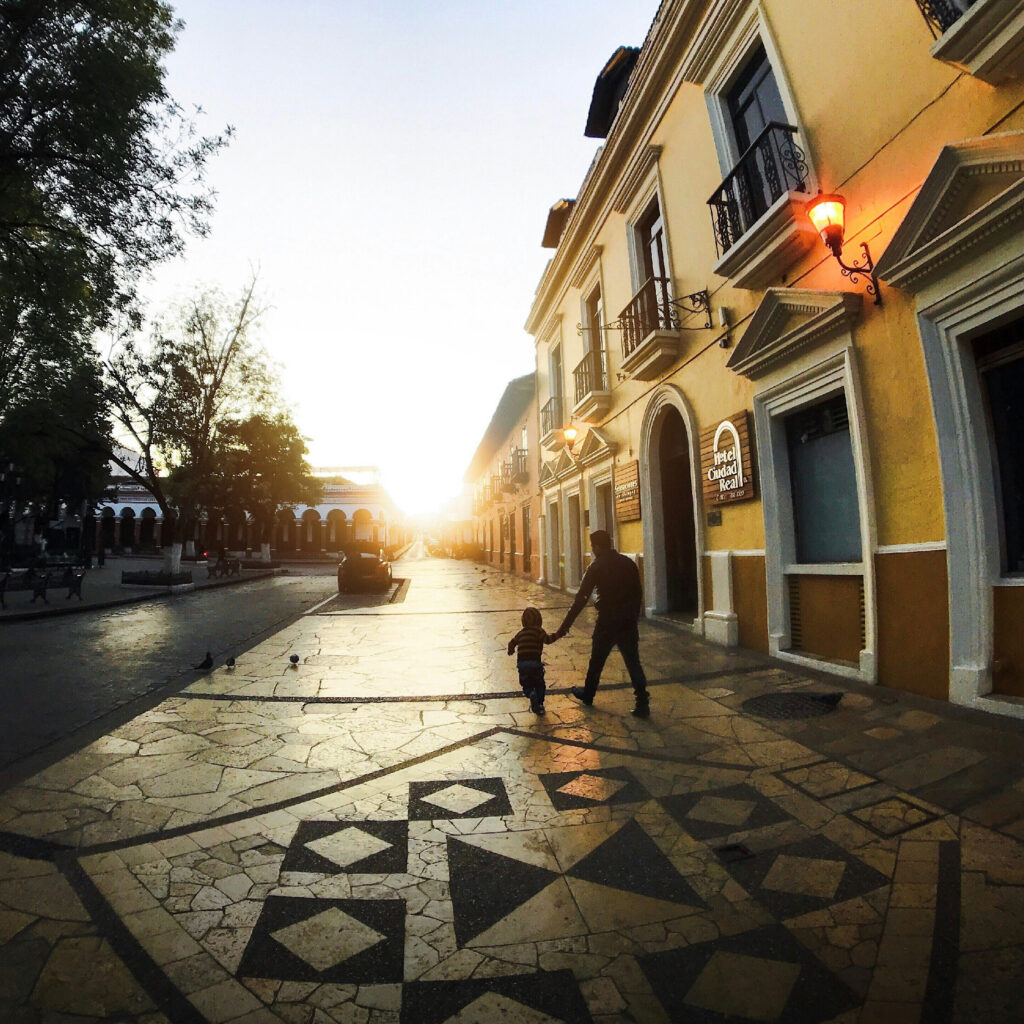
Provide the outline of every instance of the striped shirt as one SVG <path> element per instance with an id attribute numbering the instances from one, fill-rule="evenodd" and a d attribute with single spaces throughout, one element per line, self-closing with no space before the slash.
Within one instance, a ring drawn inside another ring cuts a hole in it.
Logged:
<path id="1" fill-rule="evenodd" d="M 554 643 L 557 638 L 553 634 L 549 634 L 539 627 L 524 627 L 510 641 L 508 645 L 508 654 L 511 655 L 518 648 L 517 663 L 528 662 L 540 662 L 544 644 Z"/>

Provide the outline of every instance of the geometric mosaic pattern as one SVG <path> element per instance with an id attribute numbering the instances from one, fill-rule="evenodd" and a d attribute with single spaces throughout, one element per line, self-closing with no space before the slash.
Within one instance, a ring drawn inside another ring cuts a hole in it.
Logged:
<path id="1" fill-rule="evenodd" d="M 411 983 L 405 986 L 401 1020 L 403 1024 L 518 1024 L 591 1024 L 592 1019 L 572 971 L 562 970 L 525 976 L 457 981 Z"/>
<path id="2" fill-rule="evenodd" d="M 500 777 L 467 779 L 458 781 L 444 780 L 425 782 L 412 782 L 409 786 L 409 820 L 424 820 L 495 817 L 509 815 L 512 811 L 504 784 Z"/>
<path id="3" fill-rule="evenodd" d="M 540 779 L 557 810 L 567 810 L 604 804 L 618 804 L 643 801 L 649 798 L 647 791 L 626 768 L 622 766 L 578 772 L 568 772 L 541 774 Z"/>
<path id="4" fill-rule="evenodd" d="M 239 968 L 239 976 L 301 981 L 364 983 L 400 982 L 403 976 L 405 905 L 402 900 L 368 900 L 312 899 L 270 896 L 266 900 Z"/>
<path id="5" fill-rule="evenodd" d="M 711 1024 L 740 1021 L 776 1021 L 780 1024 L 804 1024 L 830 1020 L 861 1003 L 861 998 L 830 972 L 782 925 L 771 926 L 714 942 L 650 954 L 638 962 L 673 1022 Z"/>
<path id="6" fill-rule="evenodd" d="M 407 824 L 401 821 L 370 821 L 348 822 L 310 820 L 301 822 L 286 853 L 280 870 L 335 874 L 341 871 L 370 874 L 404 872 L 407 865 Z"/>
<path id="7" fill-rule="evenodd" d="M 660 803 L 682 828 L 697 839 L 712 840 L 737 832 L 755 829 L 791 820 L 790 816 L 751 786 L 742 784 L 719 789 L 662 797 Z"/>
<path id="8" fill-rule="evenodd" d="M 852 817 L 877 834 L 886 838 L 895 836 L 937 819 L 936 815 L 898 797 L 894 797 L 850 812 Z"/>
<path id="9" fill-rule="evenodd" d="M 889 884 L 889 879 L 874 868 L 823 836 L 816 835 L 788 845 L 767 850 L 751 858 L 726 864 L 726 868 L 741 886 L 768 909 L 779 920 L 785 920 L 871 892 Z"/>

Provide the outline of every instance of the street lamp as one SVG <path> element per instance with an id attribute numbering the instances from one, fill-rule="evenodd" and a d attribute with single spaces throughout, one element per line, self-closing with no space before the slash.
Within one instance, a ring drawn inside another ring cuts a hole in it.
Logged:
<path id="1" fill-rule="evenodd" d="M 843 276 L 850 277 L 851 283 L 858 284 L 858 275 L 869 277 L 871 282 L 866 289 L 867 293 L 874 296 L 876 305 L 881 305 L 879 283 L 874 271 L 874 265 L 867 242 L 860 243 L 864 256 L 862 263 L 849 265 L 843 262 L 842 255 L 845 232 L 845 198 L 837 194 L 820 193 L 806 205 L 807 215 L 840 266 Z"/>
<path id="2" fill-rule="evenodd" d="M 563 438 L 567 448 L 571 451 L 578 436 L 578 429 L 574 426 L 570 424 L 563 429 Z"/>

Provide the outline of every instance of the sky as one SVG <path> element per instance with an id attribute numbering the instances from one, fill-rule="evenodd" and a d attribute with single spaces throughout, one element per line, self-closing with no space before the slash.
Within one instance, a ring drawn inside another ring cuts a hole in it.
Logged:
<path id="1" fill-rule="evenodd" d="M 218 193 L 209 238 L 191 242 L 182 258 L 158 268 L 147 292 L 155 314 L 201 287 L 215 286 L 238 295 L 255 267 L 264 312 L 257 337 L 280 367 L 284 396 L 308 442 L 313 466 L 378 465 L 383 485 L 406 514 L 430 513 L 461 491 L 462 478 L 508 380 L 534 370 L 534 341 L 522 328 L 550 252 L 539 246 L 548 209 L 557 199 L 574 197 L 600 142 L 582 137 L 594 80 L 618 45 L 641 45 L 658 0 L 215 0 L 170 0 L 185 25 L 168 66 L 168 90 L 181 105 L 203 107 L 197 126 L 207 135 L 233 124 L 236 137 L 210 164 L 206 180 Z"/>

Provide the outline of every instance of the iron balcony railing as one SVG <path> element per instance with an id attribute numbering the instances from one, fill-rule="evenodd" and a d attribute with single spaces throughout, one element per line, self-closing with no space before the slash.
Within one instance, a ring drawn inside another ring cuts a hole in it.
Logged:
<path id="1" fill-rule="evenodd" d="M 670 299 L 669 279 L 662 277 L 650 277 L 621 313 L 618 325 L 621 329 L 623 358 L 632 354 L 653 331 L 678 329 L 678 325 Z"/>
<path id="2" fill-rule="evenodd" d="M 492 502 L 500 502 L 502 499 L 502 478 L 500 474 L 496 474 L 491 477 L 490 497 Z"/>
<path id="3" fill-rule="evenodd" d="M 717 249 L 719 257 L 727 253 L 768 208 L 787 191 L 807 191 L 808 169 L 803 152 L 795 141 L 797 128 L 771 121 L 744 153 L 737 164 L 709 200 Z"/>
<path id="4" fill-rule="evenodd" d="M 515 484 L 513 478 L 513 468 L 511 460 L 500 463 L 500 476 L 501 486 L 503 490 L 508 491 L 514 490 Z"/>
<path id="5" fill-rule="evenodd" d="M 593 350 L 588 352 L 574 370 L 575 394 L 575 403 L 579 403 L 592 393 L 607 390 L 605 367 L 605 350 Z"/>
<path id="6" fill-rule="evenodd" d="M 955 24 L 978 0 L 917 0 L 917 4 L 934 36 L 938 38 Z"/>
<path id="7" fill-rule="evenodd" d="M 510 458 L 509 462 L 511 475 L 513 482 L 524 482 L 528 477 L 527 450 L 522 448 L 512 448 L 510 452 Z"/>
<path id="8" fill-rule="evenodd" d="M 541 408 L 541 436 L 545 437 L 549 434 L 562 428 L 565 424 L 563 413 L 563 405 L 561 396 L 554 396 Z"/>

